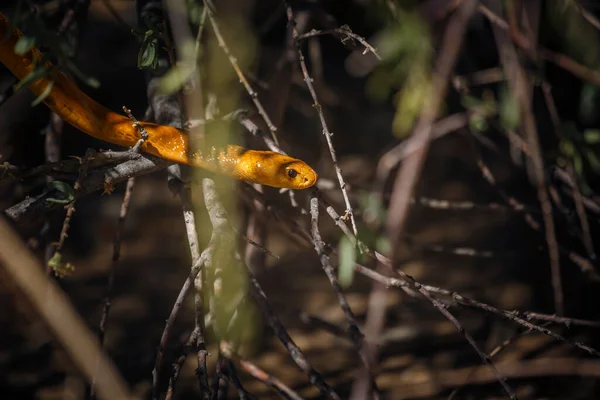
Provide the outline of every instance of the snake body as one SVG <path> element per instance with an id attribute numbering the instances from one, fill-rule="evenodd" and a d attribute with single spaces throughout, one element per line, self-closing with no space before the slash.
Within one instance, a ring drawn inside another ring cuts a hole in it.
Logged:
<path id="1" fill-rule="evenodd" d="M 174 162 L 203 168 L 212 172 L 232 177 L 241 180 L 280 188 L 303 189 L 313 186 L 318 178 L 316 172 L 303 161 L 276 152 L 253 150 L 230 144 L 219 147 L 212 147 L 191 153 L 187 133 L 174 127 L 145 122 L 140 122 L 148 133 L 148 137 L 140 147 L 143 152 Z M 29 89 L 37 96 L 42 95 L 52 81 L 50 92 L 43 100 L 46 105 L 66 122 L 81 131 L 100 140 L 124 147 L 134 146 L 141 138 L 139 131 L 126 116 L 113 112 L 95 101 L 83 92 L 61 72 L 54 68 L 49 77 L 40 78 L 29 85 Z M 9 22 L 5 15 L 0 12 L 0 60 L 18 79 L 22 79 L 32 71 L 41 58 L 41 52 L 35 47 L 23 55 L 15 54 L 14 47 L 22 33 L 16 29 L 9 33 Z M 46 67 L 51 68 L 51 64 L 47 62 Z"/>

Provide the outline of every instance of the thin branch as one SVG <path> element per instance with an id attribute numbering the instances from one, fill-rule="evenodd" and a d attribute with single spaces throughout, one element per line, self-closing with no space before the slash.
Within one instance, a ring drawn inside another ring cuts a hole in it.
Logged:
<path id="1" fill-rule="evenodd" d="M 382 61 L 382 57 L 378 53 L 376 49 L 366 41 L 366 39 L 354 33 L 350 30 L 345 28 L 334 28 L 336 29 L 320 30 L 313 30 L 310 32 L 298 35 L 297 40 L 300 41 L 309 38 L 318 36 L 329 35 L 341 35 L 345 37 L 353 39 L 361 43 L 365 47 L 365 51 L 363 54 L 370 52 L 380 61 Z M 342 42 L 346 39 L 342 39 Z"/>
<path id="2" fill-rule="evenodd" d="M 111 297 L 114 284 L 115 270 L 121 254 L 121 240 L 123 233 L 125 220 L 127 216 L 132 194 L 135 184 L 135 178 L 130 178 L 127 183 L 125 194 L 122 201 L 113 244 L 112 264 L 110 269 L 103 302 L 101 318 L 99 329 L 99 345 L 103 347 L 111 304 Z M 93 400 L 96 396 L 96 377 L 94 377 L 90 389 L 90 398 Z"/>
<path id="3" fill-rule="evenodd" d="M 272 388 L 287 399 L 296 400 L 304 400 L 301 396 L 278 379 L 272 375 L 266 372 L 251 362 L 234 353 L 231 345 L 226 342 L 221 342 L 220 348 L 223 355 L 237 364 L 245 371 L 256 379 L 260 381 L 268 387 Z"/>
<path id="4" fill-rule="evenodd" d="M 317 111 L 323 131 L 322 132 L 325 137 L 343 196 L 346 207 L 346 213 L 344 217 L 349 217 L 352 224 L 354 234 L 357 235 L 358 231 L 351 203 L 349 199 L 344 178 L 343 179 L 342 171 L 338 163 L 336 152 L 333 146 L 332 139 L 333 133 L 330 132 L 324 116 L 322 107 L 319 102 L 316 92 L 312 83 L 313 79 L 310 77 L 303 53 L 297 43 L 299 35 L 297 30 L 292 8 L 285 2 L 288 21 L 291 27 L 292 37 L 297 48 L 298 58 L 305 82 L 313 100 L 313 106 Z"/>
<path id="5" fill-rule="evenodd" d="M 174 394 L 175 388 L 175 384 L 178 378 L 182 367 L 188 354 L 194 346 L 197 340 L 199 332 L 199 329 L 194 329 L 188 338 L 181 351 L 181 355 L 176 359 L 172 366 L 173 370 L 169 380 L 168 388 L 166 393 L 165 400 L 172 400 Z"/>
<path id="6" fill-rule="evenodd" d="M 226 43 L 223 38 L 216 20 L 212 12 L 209 7 L 205 7 L 208 9 L 208 17 L 216 37 L 219 45 L 228 58 L 241 83 L 242 83 L 253 102 L 259 114 L 260 114 L 267 126 L 275 143 L 279 144 L 278 138 L 276 133 L 277 129 L 272 122 L 258 98 L 258 94 L 251 86 L 238 65 L 236 57 L 232 55 Z"/>
<path id="7" fill-rule="evenodd" d="M 311 232 L 315 250 L 318 255 L 324 270 L 337 297 L 349 328 L 349 335 L 356 348 L 357 353 L 360 355 L 362 362 L 368 373 L 373 396 L 378 399 L 380 395 L 372 369 L 373 368 L 363 346 L 364 340 L 364 336 L 359 327 L 356 318 L 347 301 L 325 248 L 325 244 L 322 240 L 318 225 L 319 217 L 319 205 L 318 194 L 315 190 L 313 196 L 310 200 L 311 226 Z"/>
<path id="8" fill-rule="evenodd" d="M 166 321 L 165 327 L 161 336 L 152 374 L 153 378 L 152 383 L 152 399 L 159 399 L 159 393 L 158 389 L 160 372 L 162 366 L 166 345 L 177 315 L 187 294 L 192 286 L 195 278 L 204 264 L 205 258 L 201 256 L 193 266 L 179 293 L 169 316 Z"/>
<path id="9" fill-rule="evenodd" d="M 437 60 L 431 83 L 430 90 L 411 138 L 417 145 L 417 150 L 405 159 L 400 170 L 396 176 L 392 191 L 392 196 L 390 201 L 386 231 L 393 249 L 396 249 L 404 230 L 408 217 L 411 197 L 417 184 L 421 169 L 424 164 L 432 134 L 434 122 L 437 117 L 448 87 L 449 81 L 458 57 L 469 21 L 475 12 L 478 2 L 474 0 L 466 0 L 459 7 L 447 25 L 440 53 Z M 396 259 L 398 251 L 394 250 L 391 259 Z"/>

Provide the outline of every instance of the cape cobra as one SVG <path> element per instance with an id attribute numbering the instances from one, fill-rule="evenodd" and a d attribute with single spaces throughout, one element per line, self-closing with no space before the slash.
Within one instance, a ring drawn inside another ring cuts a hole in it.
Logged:
<path id="1" fill-rule="evenodd" d="M 146 122 L 140 122 L 148 133 L 148 137 L 140 147 L 143 152 L 171 161 L 198 167 L 217 173 L 245 181 L 279 188 L 304 189 L 313 186 L 318 178 L 317 173 L 303 161 L 270 151 L 249 150 L 239 146 L 230 144 L 217 148 L 213 147 L 200 151 L 190 152 L 188 136 L 185 131 L 172 127 Z M 126 116 L 111 111 L 98 103 L 84 93 L 60 71 L 53 69 L 49 77 L 40 78 L 29 85 L 29 89 L 37 96 L 42 95 L 49 84 L 53 82 L 49 93 L 43 100 L 46 105 L 66 122 L 83 132 L 95 138 L 114 144 L 126 147 L 134 146 L 141 138 L 139 131 Z M 9 22 L 5 15 L 0 12 L 0 61 L 19 79 L 26 77 L 41 59 L 41 52 L 34 47 L 24 55 L 16 54 L 14 50 L 16 42 L 24 35 L 17 29 L 9 33 Z M 46 67 L 51 68 L 51 64 L 47 62 Z"/>

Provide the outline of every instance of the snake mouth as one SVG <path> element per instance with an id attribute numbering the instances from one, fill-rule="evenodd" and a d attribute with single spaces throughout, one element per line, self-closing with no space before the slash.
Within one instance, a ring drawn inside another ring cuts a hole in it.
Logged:
<path id="1" fill-rule="evenodd" d="M 305 188 L 309 188 L 316 184 L 318 177 L 317 173 L 313 171 L 311 171 L 311 172 L 303 177 L 303 183 L 302 187 Z"/>

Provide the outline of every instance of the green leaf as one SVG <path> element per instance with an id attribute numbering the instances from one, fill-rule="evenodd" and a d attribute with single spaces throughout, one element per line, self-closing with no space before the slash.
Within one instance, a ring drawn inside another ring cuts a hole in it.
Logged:
<path id="1" fill-rule="evenodd" d="M 36 106 L 42 102 L 51 92 L 52 89 L 54 85 L 54 80 L 53 80 L 48 83 L 48 84 L 44 90 L 31 104 L 32 106 Z"/>
<path id="2" fill-rule="evenodd" d="M 600 130 L 596 129 L 588 129 L 584 131 L 584 141 L 589 144 L 596 144 L 600 143 Z"/>
<path id="3" fill-rule="evenodd" d="M 35 45 L 36 41 L 35 37 L 26 36 L 22 36 L 17 42 L 14 47 L 14 52 L 19 55 L 23 55 L 32 49 Z"/>
<path id="4" fill-rule="evenodd" d="M 343 236 L 338 245 L 339 263 L 338 274 L 338 278 L 341 286 L 345 288 L 352 284 L 354 276 L 354 268 L 356 261 L 356 248 L 346 236 Z"/>
<path id="5" fill-rule="evenodd" d="M 138 68 L 141 69 L 150 68 L 155 69 L 158 64 L 157 50 L 158 42 L 157 38 L 145 37 L 140 48 L 138 55 Z"/>
<path id="6" fill-rule="evenodd" d="M 75 269 L 74 265 L 71 263 L 63 261 L 62 255 L 60 252 L 56 251 L 53 255 L 48 261 L 48 264 L 54 272 L 57 277 L 61 278 L 72 275 Z"/>
<path id="7" fill-rule="evenodd" d="M 75 198 L 75 192 L 73 188 L 68 184 L 64 182 L 60 181 L 53 181 L 48 184 L 49 187 L 58 191 L 62 193 L 66 196 L 66 199 L 48 198 L 47 201 L 60 204 L 67 204 L 72 202 Z"/>

